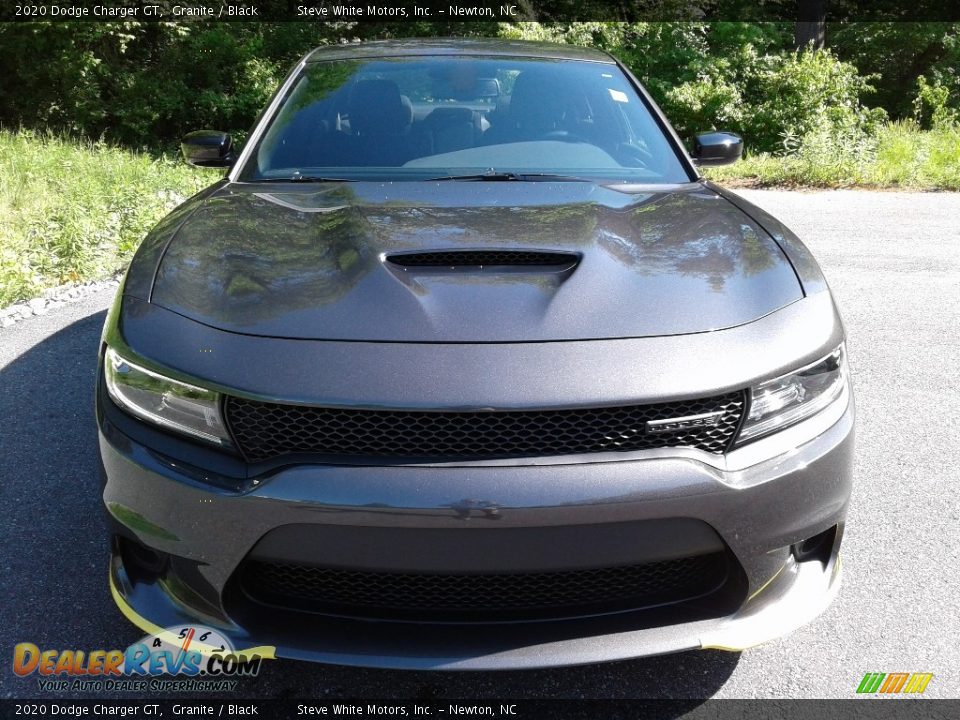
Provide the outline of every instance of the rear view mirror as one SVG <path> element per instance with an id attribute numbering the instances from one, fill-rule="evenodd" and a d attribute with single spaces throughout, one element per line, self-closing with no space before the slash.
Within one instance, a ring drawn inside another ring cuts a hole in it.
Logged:
<path id="1" fill-rule="evenodd" d="M 478 79 L 477 84 L 477 96 L 481 98 L 497 98 L 500 96 L 501 90 L 500 84 L 498 78 L 489 78 L 483 77 Z"/>

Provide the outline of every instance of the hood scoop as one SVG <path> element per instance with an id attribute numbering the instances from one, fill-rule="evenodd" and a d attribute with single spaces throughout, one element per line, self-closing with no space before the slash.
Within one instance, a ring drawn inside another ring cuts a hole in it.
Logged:
<path id="1" fill-rule="evenodd" d="M 446 270 L 495 268 L 544 268 L 552 271 L 573 269 L 579 262 L 581 257 L 577 253 L 534 250 L 448 250 L 396 253 L 385 256 L 385 260 L 393 265 L 405 268 L 445 269 Z"/>

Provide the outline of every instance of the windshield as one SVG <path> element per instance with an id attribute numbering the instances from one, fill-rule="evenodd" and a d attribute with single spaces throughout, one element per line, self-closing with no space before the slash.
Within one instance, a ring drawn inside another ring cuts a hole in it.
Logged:
<path id="1" fill-rule="evenodd" d="M 418 180 L 440 178 L 536 179 L 541 176 L 637 183 L 680 183 L 690 181 L 679 159 L 646 106 L 619 68 L 611 64 L 578 61 L 513 58 L 418 57 L 405 59 L 348 60 L 309 63 L 293 85 L 241 173 L 240 180 Z"/>

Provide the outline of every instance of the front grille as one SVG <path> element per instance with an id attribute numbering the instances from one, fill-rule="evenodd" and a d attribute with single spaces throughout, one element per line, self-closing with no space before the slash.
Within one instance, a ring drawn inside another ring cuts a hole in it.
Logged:
<path id="1" fill-rule="evenodd" d="M 688 447 L 719 454 L 725 452 L 733 441 L 744 407 L 744 393 L 736 392 L 725 395 L 688 401 L 642 405 L 552 410 L 445 412 L 346 409 L 280 404 L 228 397 L 224 412 L 238 447 L 249 461 L 261 461 L 288 454 L 311 454 L 446 461 L 632 451 L 655 448 Z M 687 428 L 673 432 L 647 433 L 646 422 L 715 412 L 723 411 L 716 426 Z"/>
<path id="2" fill-rule="evenodd" d="M 475 250 L 471 251 L 440 251 L 396 254 L 388 256 L 388 262 L 405 267 L 446 267 L 469 266 L 548 266 L 571 265 L 577 262 L 578 256 L 569 253 L 511 250 L 507 251 L 491 250 Z"/>
<path id="3" fill-rule="evenodd" d="M 688 600 L 715 591 L 728 577 L 728 561 L 724 552 L 634 565 L 531 573 L 461 574 L 377 572 L 302 565 L 247 559 L 240 569 L 240 586 L 254 602 L 303 611 L 388 619 L 474 620 L 501 620 L 581 616 L 649 607 Z"/>

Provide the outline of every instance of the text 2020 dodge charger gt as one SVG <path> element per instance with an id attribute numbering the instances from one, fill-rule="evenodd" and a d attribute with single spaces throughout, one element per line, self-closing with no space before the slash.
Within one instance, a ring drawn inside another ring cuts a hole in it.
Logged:
<path id="1" fill-rule="evenodd" d="M 854 414 L 840 318 L 818 265 L 794 235 L 767 213 L 700 178 L 696 165 L 734 161 L 742 148 L 739 138 L 722 132 L 697 136 L 692 160 L 650 97 L 618 62 L 598 51 L 543 44 L 427 41 L 374 43 L 317 49 L 284 82 L 239 154 L 226 134 L 203 130 L 185 137 L 184 152 L 193 164 L 229 167 L 226 177 L 177 208 L 147 236 L 130 267 L 103 331 L 97 399 L 104 500 L 113 524 L 111 588 L 125 614 L 146 629 L 202 621 L 243 647 L 272 645 L 280 656 L 346 664 L 419 668 L 515 668 L 591 662 L 697 648 L 744 648 L 811 621 L 832 600 L 840 578 L 839 549 L 850 490 Z"/>

